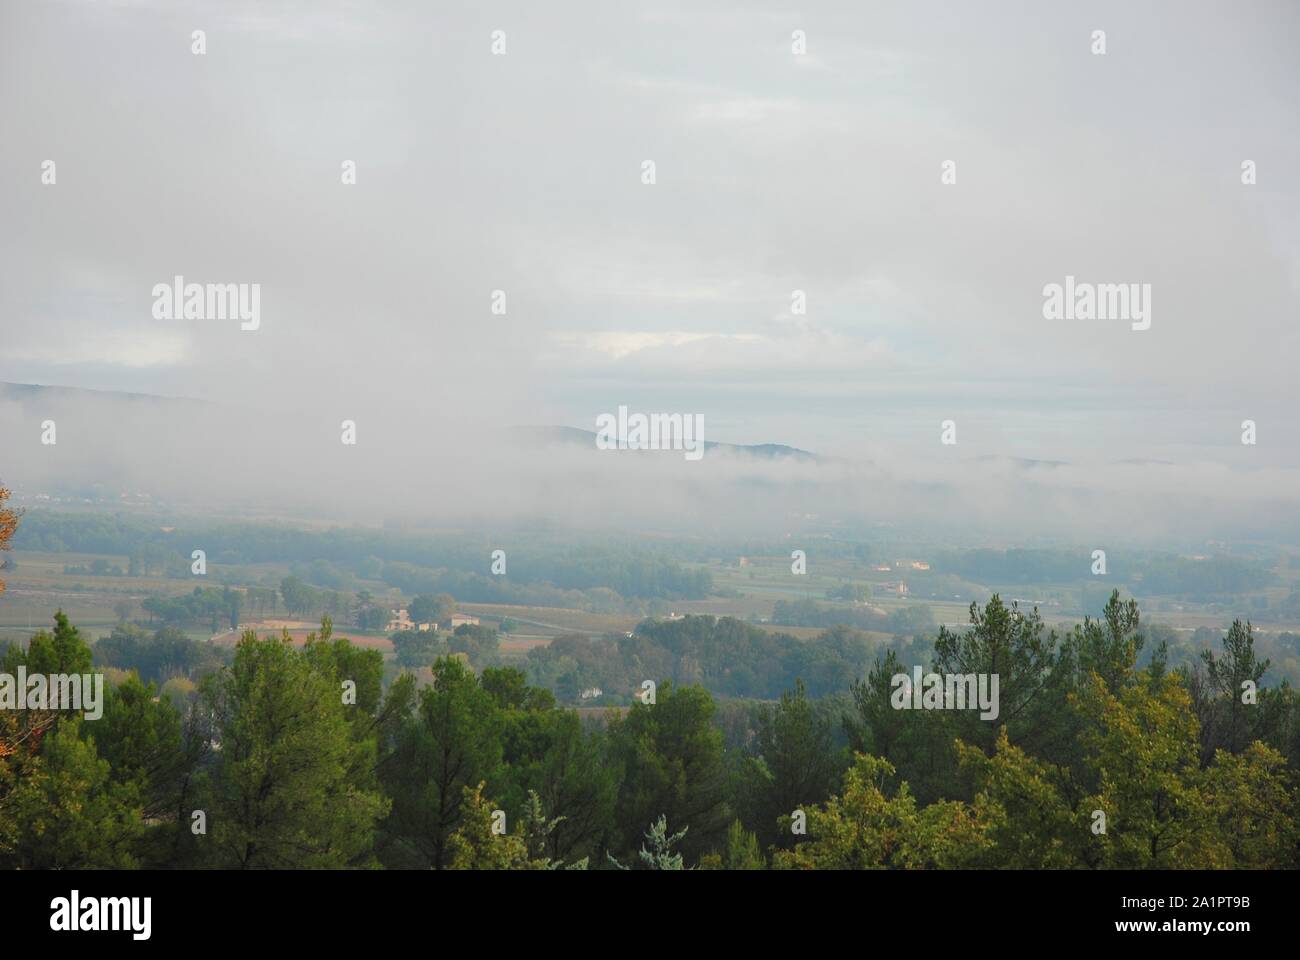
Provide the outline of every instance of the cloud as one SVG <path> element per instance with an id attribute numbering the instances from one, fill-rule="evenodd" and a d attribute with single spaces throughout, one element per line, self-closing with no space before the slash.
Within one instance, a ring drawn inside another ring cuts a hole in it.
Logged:
<path id="1" fill-rule="evenodd" d="M 278 6 L 236 0 L 182 4 L 9 4 L 0 9 L 0 88 L 33 94 L 0 98 L 0 342 L 0 379 L 184 395 L 320 424 L 326 440 L 346 416 L 384 425 L 398 448 L 493 435 L 518 422 L 583 424 L 620 402 L 705 414 L 722 439 L 783 442 L 876 463 L 915 464 L 914 481 L 938 456 L 937 423 L 957 419 L 963 455 L 1107 463 L 1128 458 L 1169 459 L 1194 478 L 1257 473 L 1262 497 L 1300 466 L 1291 363 L 1300 343 L 1300 193 L 1289 173 L 1300 150 L 1294 65 L 1300 14 L 1292 3 L 1262 3 L 1248 21 L 1218 4 L 1187 2 L 1174 13 L 1122 4 L 1024 17 L 1019 7 L 823 4 L 804 10 L 758 10 L 731 0 L 492 6 L 321 2 Z M 260 282 L 264 325 L 256 334 L 207 323 L 153 322 L 149 290 L 178 273 L 199 282 Z M 1153 327 L 1043 320 L 1041 289 L 1065 278 L 1153 284 Z M 1141 522 L 1103 472 L 1077 474 L 1079 494 L 1050 485 L 1016 503 L 1045 524 L 1087 502 L 1096 522 Z M 416 476 L 509 468 L 469 443 L 483 463 L 385 453 L 353 479 L 421 504 L 419 481 L 392 491 L 383 475 L 401 462 Z M 1086 42 L 1097 21 L 1109 29 L 1110 54 L 1093 58 Z M 1243 418 L 1260 422 L 1260 445 L 1245 449 L 1236 438 Z M 809 56 L 790 55 L 791 30 L 807 31 Z M 195 25 L 208 29 L 208 55 L 190 54 Z M 40 162 L 58 160 L 58 185 L 40 184 Z M 490 55 L 491 30 L 507 31 L 509 54 Z M 1258 185 L 1239 183 L 1244 158 L 1259 163 Z M 794 289 L 807 292 L 807 316 L 789 314 Z M 1003 504 L 1004 488 L 971 483 L 980 496 Z M 342 161 L 357 162 L 356 186 L 340 183 Z M 644 159 L 657 162 L 657 184 L 639 182 Z M 537 480 L 565 501 L 562 474 Z M 510 298 L 504 317 L 489 310 L 496 289 Z M 956 162 L 957 184 L 940 183 L 942 161 Z M 899 493 L 898 510 L 929 509 Z M 312 462 L 316 433 L 297 450 Z"/>

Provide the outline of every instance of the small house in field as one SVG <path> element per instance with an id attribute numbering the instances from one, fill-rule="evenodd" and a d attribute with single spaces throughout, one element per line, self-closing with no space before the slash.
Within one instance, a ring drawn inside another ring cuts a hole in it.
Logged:
<path id="1" fill-rule="evenodd" d="M 397 610 L 390 610 L 392 615 L 386 626 L 386 631 L 390 633 L 400 631 L 436 632 L 438 628 L 437 624 L 433 622 L 426 622 L 416 623 L 409 618 L 409 611 L 405 608 Z"/>
<path id="2" fill-rule="evenodd" d="M 479 618 L 470 615 L 457 613 L 450 616 L 449 623 L 449 629 L 453 631 L 458 627 L 462 625 L 479 625 Z"/>

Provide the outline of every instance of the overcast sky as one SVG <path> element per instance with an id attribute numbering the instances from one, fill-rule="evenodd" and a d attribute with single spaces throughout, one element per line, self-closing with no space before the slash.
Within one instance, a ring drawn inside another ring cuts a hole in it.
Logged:
<path id="1" fill-rule="evenodd" d="M 432 425 L 559 423 L 585 427 L 616 407 L 704 414 L 708 440 L 786 443 L 854 460 L 940 462 L 939 420 L 957 421 L 960 454 L 1098 462 L 1151 457 L 1205 470 L 1241 471 L 1283 489 L 1300 463 L 1295 366 L 1300 334 L 1300 5 L 1277 3 L 1026 3 L 484 2 L 0 2 L 0 379 L 183 396 L 314 415 L 387 417 L 413 433 Z M 261 329 L 245 333 L 235 321 L 153 319 L 151 287 L 179 273 L 191 282 L 260 282 Z M 1134 332 L 1126 320 L 1044 320 L 1042 287 L 1069 274 L 1085 282 L 1151 284 L 1152 328 Z M 1258 421 L 1258 446 L 1240 444 L 1240 422 Z M 490 314 L 491 290 L 507 291 L 507 316 Z M 791 315 L 793 289 L 807 291 L 807 315 Z M 41 184 L 41 163 L 57 162 L 57 185 Z M 357 184 L 341 184 L 342 161 L 356 161 Z M 492 30 L 506 32 L 506 55 L 491 54 Z M 806 31 L 807 55 L 792 54 L 792 31 Z M 1241 184 L 1242 161 L 1256 163 L 1258 183 Z M 190 52 L 195 29 L 206 31 L 206 55 Z M 940 183 L 943 161 L 955 161 L 957 183 Z M 642 184 L 642 161 L 654 160 L 658 182 Z M 1092 53 L 1094 29 L 1106 31 L 1106 55 Z"/>

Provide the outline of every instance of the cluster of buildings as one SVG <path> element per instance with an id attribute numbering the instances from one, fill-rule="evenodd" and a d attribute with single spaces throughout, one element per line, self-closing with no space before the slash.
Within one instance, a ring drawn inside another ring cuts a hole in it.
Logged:
<path id="1" fill-rule="evenodd" d="M 874 570 L 878 572 L 910 571 L 928 571 L 932 568 L 928 562 L 920 560 L 896 559 L 892 565 L 883 563 L 874 565 Z M 900 597 L 906 597 L 910 591 L 902 579 L 875 584 L 876 588 L 885 592 L 895 594 Z"/>
<path id="2" fill-rule="evenodd" d="M 395 610 L 390 610 L 391 616 L 385 629 L 389 633 L 401 631 L 436 632 L 446 631 L 451 632 L 463 624 L 477 625 L 480 623 L 479 618 L 470 615 L 458 613 L 453 614 L 442 624 L 433 621 L 417 623 L 411 620 L 408 609 L 402 608 Z"/>

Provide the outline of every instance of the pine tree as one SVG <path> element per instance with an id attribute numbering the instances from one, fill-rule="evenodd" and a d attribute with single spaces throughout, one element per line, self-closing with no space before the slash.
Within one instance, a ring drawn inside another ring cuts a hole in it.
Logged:
<path id="1" fill-rule="evenodd" d="M 667 818 L 661 815 L 645 833 L 645 840 L 638 854 L 643 869 L 660 870 L 685 870 L 682 853 L 673 851 L 674 846 L 683 840 L 689 828 L 687 827 L 675 834 L 669 835 L 667 825 Z M 608 860 L 616 867 L 623 870 L 629 869 L 608 853 Z"/>
<path id="2" fill-rule="evenodd" d="M 367 864 L 371 859 L 376 821 L 388 811 L 388 800 L 357 783 L 355 771 L 365 766 L 364 753 L 373 757 L 373 744 L 355 739 L 336 677 L 283 639 L 259 638 L 249 630 L 237 645 L 233 666 L 206 680 L 203 690 L 204 701 L 212 713 L 219 743 L 210 814 L 214 856 L 219 865 L 240 868 L 332 868 Z"/>

